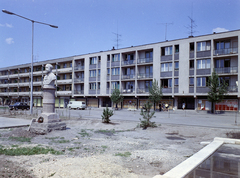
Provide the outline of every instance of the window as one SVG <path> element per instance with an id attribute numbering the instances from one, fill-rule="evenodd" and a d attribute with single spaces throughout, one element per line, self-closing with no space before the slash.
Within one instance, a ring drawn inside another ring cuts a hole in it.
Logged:
<path id="1" fill-rule="evenodd" d="M 134 54 L 127 54 L 125 59 L 126 61 L 133 60 L 134 60 Z"/>
<path id="2" fill-rule="evenodd" d="M 112 62 L 119 61 L 120 61 L 120 54 L 113 54 L 112 57 Z"/>
<path id="3" fill-rule="evenodd" d="M 67 79 L 67 74 L 63 74 L 63 79 Z"/>
<path id="4" fill-rule="evenodd" d="M 210 50 L 211 43 L 209 42 L 211 41 L 206 41 L 208 42 L 198 42 L 197 45 L 197 51 L 203 51 Z"/>
<path id="5" fill-rule="evenodd" d="M 89 83 L 90 88 L 88 89 L 92 90 L 96 90 L 96 83 Z"/>
<path id="6" fill-rule="evenodd" d="M 63 63 L 63 68 L 67 68 L 67 63 Z"/>
<path id="7" fill-rule="evenodd" d="M 161 82 L 161 86 L 164 88 L 171 88 L 172 86 L 172 79 L 162 79 Z"/>
<path id="8" fill-rule="evenodd" d="M 179 80 L 180 79 L 176 78 L 174 80 L 174 85 L 177 86 L 179 85 Z"/>
<path id="9" fill-rule="evenodd" d="M 173 71 L 172 70 L 172 63 L 162 63 L 161 66 L 161 72 Z"/>
<path id="10" fill-rule="evenodd" d="M 90 60 L 90 65 L 97 64 L 97 57 L 91 57 Z"/>
<path id="11" fill-rule="evenodd" d="M 223 49 L 229 49 L 230 47 L 230 42 L 228 41 L 224 42 L 216 42 L 216 50 Z"/>
<path id="12" fill-rule="evenodd" d="M 175 62 L 175 68 L 173 69 L 178 70 L 179 70 L 179 62 Z"/>
<path id="13" fill-rule="evenodd" d="M 148 60 L 149 58 L 152 59 L 153 57 L 153 52 L 151 51 L 152 52 L 147 52 L 146 51 L 145 56 Z"/>
<path id="14" fill-rule="evenodd" d="M 200 60 L 197 60 L 197 69 L 205 69 L 210 68 L 210 66 L 211 60 L 209 59 L 204 59 Z"/>
<path id="15" fill-rule="evenodd" d="M 107 82 L 107 89 L 111 88 L 110 87 L 110 82 Z"/>
<path id="16" fill-rule="evenodd" d="M 194 43 L 190 43 L 189 48 L 190 46 L 190 51 L 194 51 Z"/>
<path id="17" fill-rule="evenodd" d="M 120 75 L 120 68 L 112 68 L 112 75 Z"/>
<path id="18" fill-rule="evenodd" d="M 119 82 L 112 82 L 111 84 L 111 88 L 114 89 L 119 89 Z"/>
<path id="19" fill-rule="evenodd" d="M 107 68 L 107 75 L 110 75 L 110 68 Z"/>
<path id="20" fill-rule="evenodd" d="M 153 72 L 153 66 L 146 66 L 145 69 L 146 74 L 152 74 Z M 132 72 L 131 74 L 133 74 Z"/>
<path id="21" fill-rule="evenodd" d="M 70 74 L 70 79 L 72 79 L 72 74 Z"/>
<path id="22" fill-rule="evenodd" d="M 194 69 L 194 60 L 190 60 L 189 64 L 189 68 L 192 69 Z"/>
<path id="23" fill-rule="evenodd" d="M 194 86 L 194 78 L 192 77 L 190 78 L 189 79 L 189 84 L 190 86 Z"/>
<path id="24" fill-rule="evenodd" d="M 163 47 L 162 50 L 162 56 L 168 55 L 172 55 L 172 46 L 168 46 L 170 47 Z"/>
<path id="25" fill-rule="evenodd" d="M 198 77 L 197 80 L 197 87 L 205 87 L 206 85 L 206 77 Z"/>
<path id="26" fill-rule="evenodd" d="M 90 70 L 90 77 L 96 77 L 96 70 Z"/>
<path id="27" fill-rule="evenodd" d="M 72 67 L 72 63 L 70 63 L 70 67 Z"/>
<path id="28" fill-rule="evenodd" d="M 215 66 L 216 64 L 216 68 L 219 68 L 230 67 L 230 59 L 217 59 L 216 62 Z"/>
<path id="29" fill-rule="evenodd" d="M 98 76 L 100 76 L 101 72 L 100 68 L 99 70 L 98 68 Z"/>
<path id="30" fill-rule="evenodd" d="M 98 84 L 98 89 L 100 89 L 100 85 L 101 86 L 99 81 Z"/>
<path id="31" fill-rule="evenodd" d="M 175 53 L 179 53 L 179 45 L 175 45 Z"/>

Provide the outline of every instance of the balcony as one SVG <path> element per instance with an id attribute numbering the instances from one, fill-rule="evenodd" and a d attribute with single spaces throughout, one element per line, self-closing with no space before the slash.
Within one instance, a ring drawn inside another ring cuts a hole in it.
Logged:
<path id="1" fill-rule="evenodd" d="M 83 71 L 84 70 L 84 66 L 77 66 L 73 69 L 76 71 Z"/>
<path id="2" fill-rule="evenodd" d="M 57 95 L 62 96 L 69 96 L 73 93 L 72 92 L 71 90 L 67 90 L 63 91 L 57 91 Z"/>
<path id="3" fill-rule="evenodd" d="M 237 54 L 238 52 L 238 48 L 225 48 L 227 49 L 222 49 L 214 50 L 214 56 L 224 55 L 233 54 Z"/>
<path id="4" fill-rule="evenodd" d="M 135 89 L 134 88 L 132 89 L 122 89 L 121 93 L 124 94 L 131 94 L 135 93 Z"/>
<path id="5" fill-rule="evenodd" d="M 218 74 L 237 74 L 238 72 L 238 67 L 236 66 L 232 67 L 228 67 L 218 68 L 214 68 L 215 72 Z"/>
<path id="6" fill-rule="evenodd" d="M 133 75 L 122 75 L 122 80 L 124 80 L 135 79 L 135 74 L 131 74 Z"/>
<path id="7" fill-rule="evenodd" d="M 126 61 L 122 61 L 122 66 L 131 65 L 135 65 L 136 64 L 136 60 L 124 60 Z"/>
<path id="8" fill-rule="evenodd" d="M 138 59 L 137 63 L 139 64 L 152 63 L 153 62 L 153 58 L 141 58 L 139 59 Z"/>
<path id="9" fill-rule="evenodd" d="M 172 88 L 168 87 L 170 88 L 162 88 L 162 93 L 172 93 Z"/>
<path id="10" fill-rule="evenodd" d="M 238 86 L 234 85 L 230 86 L 228 86 L 227 89 L 228 92 L 238 92 Z"/>
<path id="11" fill-rule="evenodd" d="M 74 90 L 74 94 L 81 95 L 83 95 L 84 94 L 84 90 Z"/>
<path id="12" fill-rule="evenodd" d="M 61 80 L 57 80 L 57 84 L 71 84 L 72 83 L 72 79 L 65 79 Z"/>
<path id="13" fill-rule="evenodd" d="M 149 78 L 153 78 L 153 73 L 139 73 L 138 75 L 138 79 L 144 79 Z"/>
<path id="14" fill-rule="evenodd" d="M 62 68 L 57 70 L 59 74 L 60 73 L 71 73 L 72 72 L 72 68 L 71 67 L 69 68 Z"/>
<path id="15" fill-rule="evenodd" d="M 148 94 L 149 92 L 149 88 L 137 88 L 137 93 L 140 94 Z"/>
<path id="16" fill-rule="evenodd" d="M 74 83 L 83 83 L 84 82 L 84 78 L 74 78 Z"/>

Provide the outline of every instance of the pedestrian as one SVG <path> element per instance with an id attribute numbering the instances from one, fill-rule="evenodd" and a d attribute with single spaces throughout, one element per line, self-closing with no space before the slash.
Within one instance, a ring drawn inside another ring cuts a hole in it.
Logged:
<path id="1" fill-rule="evenodd" d="M 185 107 L 185 102 L 183 102 L 182 104 L 182 108 L 184 111 Z"/>

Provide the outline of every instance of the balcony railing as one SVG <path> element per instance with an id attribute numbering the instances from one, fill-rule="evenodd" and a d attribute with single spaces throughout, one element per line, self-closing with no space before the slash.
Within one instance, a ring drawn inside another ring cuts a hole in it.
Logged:
<path id="1" fill-rule="evenodd" d="M 153 62 L 153 58 L 142 58 L 138 59 L 137 63 L 139 64 L 148 63 L 152 63 Z"/>
<path id="2" fill-rule="evenodd" d="M 124 80 L 125 79 L 135 79 L 135 74 L 130 74 L 132 75 L 122 75 L 122 79 Z"/>
<path id="3" fill-rule="evenodd" d="M 84 82 L 84 78 L 74 78 L 74 82 L 77 83 L 79 83 Z"/>
<path id="4" fill-rule="evenodd" d="M 74 94 L 84 94 L 84 90 L 74 90 Z"/>
<path id="5" fill-rule="evenodd" d="M 129 65 L 136 64 L 136 60 L 124 60 L 126 61 L 122 61 L 122 65 L 124 66 L 125 65 Z"/>
<path id="6" fill-rule="evenodd" d="M 149 93 L 149 88 L 137 88 L 137 92 L 138 94 L 142 94 Z"/>
<path id="7" fill-rule="evenodd" d="M 135 89 L 134 88 L 132 89 L 122 89 L 122 93 L 125 94 L 130 94 L 135 93 Z"/>
<path id="8" fill-rule="evenodd" d="M 78 70 L 84 70 L 84 66 L 77 66 L 73 69 Z"/>
<path id="9" fill-rule="evenodd" d="M 238 86 L 234 85 L 232 86 L 228 86 L 227 89 L 228 92 L 238 92 Z"/>
<path id="10" fill-rule="evenodd" d="M 239 53 L 238 52 L 238 48 L 225 48 L 227 49 L 222 49 L 214 50 L 214 54 L 215 56 L 220 55 L 235 54 Z"/>
<path id="11" fill-rule="evenodd" d="M 239 72 L 238 71 L 238 67 L 236 66 L 232 67 L 230 67 L 216 68 L 214 69 L 217 74 L 224 74 L 229 73 L 230 74 Z"/>
<path id="12" fill-rule="evenodd" d="M 138 75 L 138 79 L 151 78 L 153 78 L 153 73 L 139 73 Z"/>

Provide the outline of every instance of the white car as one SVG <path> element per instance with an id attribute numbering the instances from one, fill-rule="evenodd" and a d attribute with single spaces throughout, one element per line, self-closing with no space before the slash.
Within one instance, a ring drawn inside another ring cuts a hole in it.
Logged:
<path id="1" fill-rule="evenodd" d="M 86 107 L 86 103 L 82 101 L 70 101 L 68 105 L 67 104 L 67 108 L 71 109 L 75 109 L 80 110 L 80 109 L 84 110 Z"/>

